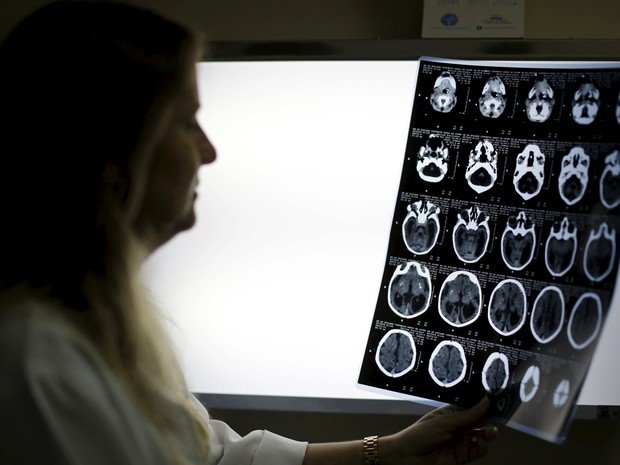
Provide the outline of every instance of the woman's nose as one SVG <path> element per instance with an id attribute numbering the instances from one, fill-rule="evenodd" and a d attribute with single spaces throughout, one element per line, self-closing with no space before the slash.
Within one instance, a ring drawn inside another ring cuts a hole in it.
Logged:
<path id="1" fill-rule="evenodd" d="M 216 151 L 213 145 L 203 130 L 201 128 L 201 142 L 200 140 L 201 145 L 200 150 L 201 160 L 201 164 L 210 164 L 216 160 Z"/>

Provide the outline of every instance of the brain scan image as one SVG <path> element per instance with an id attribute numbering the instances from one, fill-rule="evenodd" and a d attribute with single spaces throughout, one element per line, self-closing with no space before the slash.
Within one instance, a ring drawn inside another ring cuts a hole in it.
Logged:
<path id="1" fill-rule="evenodd" d="M 606 208 L 611 209 L 620 205 L 620 154 L 618 150 L 615 150 L 605 157 L 605 167 L 601 175 L 599 189 L 601 201 Z"/>
<path id="2" fill-rule="evenodd" d="M 563 407 L 569 399 L 570 393 L 570 381 L 567 379 L 563 379 L 556 388 L 554 392 L 553 399 L 553 403 L 554 407 L 559 408 Z"/>
<path id="3" fill-rule="evenodd" d="M 620 124 L 620 91 L 618 94 L 615 112 L 617 122 Z"/>
<path id="4" fill-rule="evenodd" d="M 450 274 L 446 279 L 442 285 L 439 296 L 439 314 L 446 322 L 453 326 L 460 327 L 468 325 L 474 322 L 480 314 L 482 306 L 482 294 L 480 285 L 476 276 L 469 272 L 465 271 L 457 271 Z"/>
<path id="5" fill-rule="evenodd" d="M 526 114 L 529 120 L 533 122 L 540 123 L 547 121 L 551 114 L 555 104 L 554 91 L 552 87 L 544 76 L 539 75 L 534 81 L 528 93 L 525 103 Z"/>
<path id="6" fill-rule="evenodd" d="M 503 354 L 499 352 L 495 352 L 488 357 L 484 365 L 482 372 L 482 383 L 485 390 L 491 394 L 498 394 L 506 388 L 509 378 L 509 366 L 507 357 Z"/>
<path id="7" fill-rule="evenodd" d="M 397 267 L 390 281 L 388 289 L 388 302 L 391 309 L 398 315 L 405 318 L 412 318 L 418 316 L 427 310 L 430 304 L 432 291 L 430 275 L 428 268 L 417 262 L 408 262 Z"/>
<path id="8" fill-rule="evenodd" d="M 565 304 L 564 297 L 560 289 L 555 286 L 548 286 L 539 293 L 534 303 L 530 323 L 531 332 L 539 343 L 547 343 L 553 340 L 561 331 L 565 315 Z"/>
<path id="9" fill-rule="evenodd" d="M 581 147 L 573 147 L 568 154 L 563 157 L 561 164 L 561 169 L 558 180 L 559 193 L 564 202 L 568 205 L 573 205 L 583 198 L 588 182 L 588 171 L 590 163 L 590 158 Z"/>
<path id="10" fill-rule="evenodd" d="M 544 181 L 544 176 L 545 156 L 536 144 L 528 144 L 521 153 L 517 154 L 513 183 L 516 191 L 524 200 L 528 200 L 539 194 L 542 188 Z"/>
<path id="11" fill-rule="evenodd" d="M 429 371 L 430 376 L 439 386 L 446 387 L 451 387 L 457 384 L 464 379 L 466 372 L 466 357 L 462 346 L 456 342 L 448 341 L 441 341 L 432 353 L 430 358 Z"/>
<path id="12" fill-rule="evenodd" d="M 440 182 L 445 176 L 448 169 L 449 151 L 442 138 L 434 134 L 431 134 L 425 144 L 418 150 L 417 157 L 416 169 L 421 179 L 428 182 L 435 183 Z"/>
<path id="13" fill-rule="evenodd" d="M 468 164 L 465 175 L 468 185 L 478 194 L 485 192 L 493 187 L 497 179 L 497 163 L 498 155 L 490 141 L 482 138 L 470 152 Z"/>
<path id="14" fill-rule="evenodd" d="M 497 284 L 491 295 L 488 307 L 488 318 L 491 325 L 499 334 L 506 336 L 516 333 L 523 325 L 526 319 L 526 294 L 523 285 L 519 282 L 513 279 L 506 279 Z"/>
<path id="15" fill-rule="evenodd" d="M 589 77 L 583 77 L 582 81 L 573 96 L 571 104 L 572 111 L 571 112 L 573 119 L 577 124 L 584 125 L 589 125 L 595 120 L 601 103 L 600 92 L 595 83 Z"/>
<path id="16" fill-rule="evenodd" d="M 530 263 L 534 256 L 536 240 L 535 226 L 524 212 L 519 212 L 517 216 L 512 216 L 508 218 L 506 227 L 502 235 L 501 242 L 501 252 L 503 260 L 510 269 L 515 270 L 522 270 Z"/>
<path id="17" fill-rule="evenodd" d="M 490 236 L 490 229 L 488 223 L 488 217 L 476 206 L 474 206 L 463 210 L 458 214 L 456 223 L 453 229 L 452 239 L 455 252 L 459 259 L 467 263 L 473 263 L 478 261 L 486 252 Z"/>
<path id="18" fill-rule="evenodd" d="M 520 384 L 520 388 L 519 393 L 521 401 L 525 403 L 531 401 L 537 393 L 540 383 L 540 368 L 532 364 L 527 370 Z"/>
<path id="19" fill-rule="evenodd" d="M 568 323 L 568 338 L 571 345 L 576 349 L 582 349 L 588 346 L 598 335 L 602 322 L 602 304 L 600 298 L 594 292 L 586 292 L 579 297 L 572 310 Z"/>
<path id="20" fill-rule="evenodd" d="M 545 263 L 550 274 L 557 277 L 564 276 L 573 265 L 575 261 L 577 250 L 577 229 L 574 225 L 566 216 L 560 222 L 556 221 L 553 225 L 548 236 L 545 247 Z"/>
<path id="21" fill-rule="evenodd" d="M 381 340 L 376 353 L 375 360 L 381 371 L 387 376 L 396 378 L 402 376 L 412 369 L 414 365 L 416 357 L 416 348 L 413 338 L 410 333 L 400 330 L 390 330 Z"/>
<path id="22" fill-rule="evenodd" d="M 597 282 L 601 281 L 607 277 L 612 270 L 616 251 L 616 232 L 605 223 L 602 223 L 597 231 L 591 230 L 585 248 L 583 263 L 586 276 L 592 281 Z"/>
<path id="23" fill-rule="evenodd" d="M 448 72 L 444 70 L 437 78 L 434 84 L 430 99 L 432 107 L 435 111 L 442 113 L 448 113 L 455 107 L 457 100 L 457 84 L 455 78 Z"/>
<path id="24" fill-rule="evenodd" d="M 504 111 L 506 104 L 506 89 L 502 80 L 497 76 L 491 76 L 486 82 L 483 88 L 482 94 L 479 98 L 478 103 L 479 109 L 482 115 L 488 118 L 498 118 Z"/>
<path id="25" fill-rule="evenodd" d="M 427 254 L 436 244 L 440 228 L 439 218 L 440 208 L 431 202 L 425 200 L 421 200 L 408 205 L 407 209 L 408 213 L 403 222 L 402 227 L 403 239 L 408 250 L 416 254 Z"/>

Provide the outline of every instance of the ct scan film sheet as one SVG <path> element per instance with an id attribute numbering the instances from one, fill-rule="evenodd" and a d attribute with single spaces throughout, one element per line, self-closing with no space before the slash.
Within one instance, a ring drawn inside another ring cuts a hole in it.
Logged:
<path id="1" fill-rule="evenodd" d="M 358 381 L 361 387 L 435 405 L 447 403 L 467 407 L 488 395 L 492 401 L 492 413 L 497 421 L 552 442 L 563 442 L 608 310 L 616 281 L 620 194 L 620 64 L 530 64 L 448 61 L 426 58 L 420 60 L 409 133 L 382 281 Z"/>

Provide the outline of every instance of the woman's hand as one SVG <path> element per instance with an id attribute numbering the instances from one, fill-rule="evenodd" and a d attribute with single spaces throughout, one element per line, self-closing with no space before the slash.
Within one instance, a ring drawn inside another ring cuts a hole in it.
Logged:
<path id="1" fill-rule="evenodd" d="M 497 437 L 497 429 L 493 426 L 488 426 L 484 417 L 489 407 L 489 399 L 485 399 L 469 410 L 454 411 L 449 408 L 440 408 L 431 412 L 409 427 L 395 434 L 378 438 L 378 461 L 380 465 L 462 465 L 485 455 L 488 451 L 488 443 Z M 302 465 L 359 465 L 364 463 L 362 441 L 348 441 L 331 443 L 309 444 Z"/>
<path id="2" fill-rule="evenodd" d="M 436 409 L 423 417 L 411 426 L 400 432 L 392 435 L 379 438 L 379 464 L 384 465 L 461 465 L 479 458 L 487 454 L 488 450 L 488 443 L 497 437 L 497 428 L 487 424 L 484 417 L 489 407 L 489 402 L 486 398 L 470 409 L 457 411 L 447 407 Z"/>

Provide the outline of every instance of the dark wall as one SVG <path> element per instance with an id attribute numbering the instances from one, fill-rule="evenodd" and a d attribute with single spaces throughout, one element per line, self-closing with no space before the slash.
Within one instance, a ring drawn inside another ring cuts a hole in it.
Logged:
<path id="1" fill-rule="evenodd" d="M 151 7 L 205 31 L 214 40 L 305 40 L 338 39 L 415 39 L 420 37 L 424 0 L 182 0 L 128 0 L 134 3 Z M 547 38 L 551 39 L 584 38 L 620 38 L 618 23 L 620 16 L 620 2 L 613 0 L 568 1 L 564 0 L 525 0 L 525 37 L 529 39 Z M 36 8 L 50 0 L 2 0 L 0 8 L 0 40 L 4 37 L 17 21 Z"/>
<path id="2" fill-rule="evenodd" d="M 548 465 L 552 464 L 573 465 L 618 465 L 620 461 L 620 420 L 576 420 L 573 424 L 567 440 L 561 445 L 552 444 L 505 427 L 500 427 L 500 435 L 493 445 L 490 454 L 476 463 L 483 465 Z M 338 413 L 326 414 L 299 412 L 256 411 L 241 410 L 211 410 L 211 415 L 215 418 L 224 420 L 241 434 L 257 429 L 266 429 L 291 438 L 313 442 L 358 439 L 368 435 L 376 434 L 383 435 L 393 433 L 407 426 L 417 418 L 403 415 L 367 415 Z"/>

